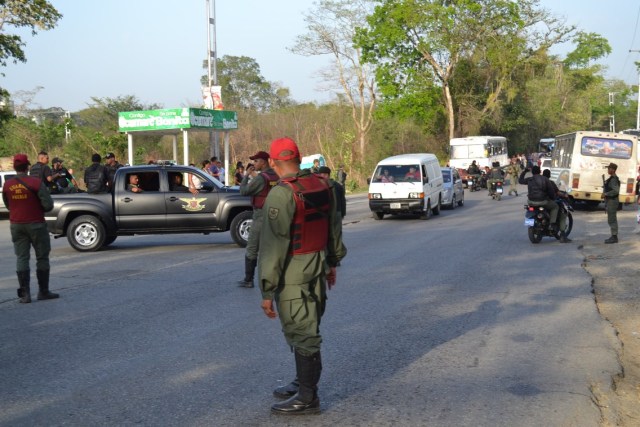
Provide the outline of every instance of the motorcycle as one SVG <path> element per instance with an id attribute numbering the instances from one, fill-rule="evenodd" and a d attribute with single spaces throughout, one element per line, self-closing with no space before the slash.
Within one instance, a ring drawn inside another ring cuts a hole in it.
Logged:
<path id="1" fill-rule="evenodd" d="M 468 188 L 470 192 L 478 191 L 480 190 L 480 186 L 479 175 L 469 175 L 467 179 L 467 188 Z"/>
<path id="2" fill-rule="evenodd" d="M 527 204 L 524 205 L 525 211 L 526 209 L 524 226 L 528 228 L 528 236 L 531 243 L 538 244 L 544 236 L 553 237 L 559 240 L 561 238 L 559 226 L 559 219 L 563 213 L 566 217 L 565 237 L 568 237 L 573 227 L 573 220 L 572 216 L 573 208 L 565 198 L 559 198 L 555 201 L 559 206 L 559 210 L 556 224 L 557 226 L 555 231 L 549 230 L 550 218 L 550 214 L 548 210 L 540 206 L 530 206 Z"/>
<path id="3" fill-rule="evenodd" d="M 501 199 L 503 192 L 503 180 L 499 180 L 492 182 L 489 189 L 489 193 L 495 201 L 496 200 L 501 200 Z"/>

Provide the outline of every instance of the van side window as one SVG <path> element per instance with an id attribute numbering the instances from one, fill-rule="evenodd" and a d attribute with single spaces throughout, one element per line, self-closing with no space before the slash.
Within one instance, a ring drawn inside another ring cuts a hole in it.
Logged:
<path id="1" fill-rule="evenodd" d="M 425 168 L 425 166 L 423 163 L 421 166 L 422 170 L 422 174 L 424 178 L 424 183 L 428 183 L 429 181 L 429 176 Z"/>

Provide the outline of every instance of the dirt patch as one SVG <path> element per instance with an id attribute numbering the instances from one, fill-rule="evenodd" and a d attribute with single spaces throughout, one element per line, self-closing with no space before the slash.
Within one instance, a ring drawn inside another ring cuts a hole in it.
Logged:
<path id="1" fill-rule="evenodd" d="M 638 275 L 638 264 L 640 260 L 640 235 L 631 234 L 621 237 L 620 243 L 606 246 L 603 241 L 597 241 L 593 239 L 583 245 L 582 249 L 585 256 L 583 266 L 592 277 L 596 303 L 602 316 L 612 324 L 621 343 L 619 354 L 620 362 L 623 368 L 621 373 L 614 378 L 610 392 L 603 392 L 596 385 L 591 389 L 595 399 L 602 412 L 602 426 L 640 426 L 640 279 Z"/>

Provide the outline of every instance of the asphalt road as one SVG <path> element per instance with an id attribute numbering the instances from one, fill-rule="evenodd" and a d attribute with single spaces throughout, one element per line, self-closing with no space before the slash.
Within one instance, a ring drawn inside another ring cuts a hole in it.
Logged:
<path id="1" fill-rule="evenodd" d="M 390 217 L 374 222 L 362 195 L 349 198 L 343 235 L 349 252 L 338 271 L 338 284 L 329 294 L 328 308 L 322 323 L 324 368 L 320 386 L 322 415 L 290 419 L 270 414 L 271 389 L 294 378 L 294 360 L 282 337 L 278 321 L 267 319 L 260 309 L 260 291 L 235 287 L 242 275 L 244 252 L 233 243 L 229 234 L 120 237 L 109 249 L 94 253 L 77 253 L 62 239 L 53 241 L 51 290 L 61 293 L 61 299 L 23 305 L 16 302 L 15 262 L 6 219 L 0 220 L 0 426 L 96 426 L 100 425 L 191 426 L 335 425 L 348 426 L 598 426 L 601 414 L 592 399 L 591 389 L 606 387 L 620 368 L 615 353 L 617 342 L 609 325 L 601 319 L 594 304 L 590 277 L 581 267 L 580 239 L 586 238 L 584 212 L 576 212 L 572 244 L 562 245 L 546 237 L 538 246 L 529 243 L 523 223 L 523 197 L 508 197 L 497 203 L 482 193 L 466 193 L 466 205 L 427 220 Z"/>

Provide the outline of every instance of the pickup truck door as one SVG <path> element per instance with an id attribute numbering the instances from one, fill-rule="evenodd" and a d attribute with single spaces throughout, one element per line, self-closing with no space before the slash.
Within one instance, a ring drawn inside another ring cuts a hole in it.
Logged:
<path id="1" fill-rule="evenodd" d="M 167 223 L 168 227 L 175 231 L 192 229 L 203 230 L 209 229 L 213 230 L 217 228 L 218 220 L 216 217 L 216 213 L 219 201 L 219 188 L 211 183 L 207 186 L 209 190 L 200 189 L 198 194 L 194 195 L 187 190 L 190 184 L 190 175 L 194 175 L 201 182 L 206 182 L 211 181 L 204 174 L 193 169 L 183 171 L 180 171 L 184 185 L 176 185 L 174 180 L 176 172 L 170 172 L 168 175 L 169 182 L 174 182 L 164 194 L 167 216 Z"/>
<path id="2" fill-rule="evenodd" d="M 114 189 L 116 196 L 114 199 L 114 208 L 119 231 L 134 231 L 138 230 L 146 232 L 166 229 L 166 210 L 163 192 L 160 191 L 160 170 L 151 171 L 127 172 L 124 180 L 120 180 L 118 187 Z M 134 174 L 138 175 L 140 185 L 142 192 L 136 193 L 126 190 L 126 185 L 129 181 L 129 177 Z M 119 188 L 121 184 L 123 188 Z"/>

